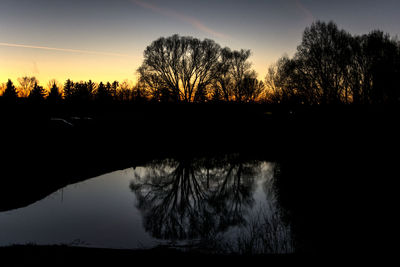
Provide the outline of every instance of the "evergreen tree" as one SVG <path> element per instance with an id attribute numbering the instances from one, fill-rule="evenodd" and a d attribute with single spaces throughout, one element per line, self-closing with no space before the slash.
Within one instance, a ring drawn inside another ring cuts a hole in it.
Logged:
<path id="1" fill-rule="evenodd" d="M 118 88 L 119 87 L 119 83 L 118 81 L 114 81 L 112 84 L 111 89 L 111 93 L 113 97 L 116 97 Z"/>
<path id="2" fill-rule="evenodd" d="M 90 79 L 87 83 L 82 81 L 74 84 L 74 90 L 73 88 L 72 98 L 74 103 L 86 103 L 92 100 L 94 91 L 96 87 L 96 86 Z"/>
<path id="3" fill-rule="evenodd" d="M 5 100 L 11 102 L 15 102 L 18 97 L 18 94 L 16 89 L 12 81 L 9 79 L 6 85 L 6 88 L 2 96 Z"/>
<path id="4" fill-rule="evenodd" d="M 97 88 L 96 97 L 95 95 L 96 101 L 97 101 L 101 103 L 108 103 L 112 101 L 111 88 L 110 82 L 109 84 L 108 82 L 106 87 L 101 81 Z"/>
<path id="5" fill-rule="evenodd" d="M 43 101 L 45 99 L 46 93 L 45 89 L 41 86 L 38 85 L 36 81 L 34 85 L 34 86 L 30 93 L 28 97 L 29 100 L 35 103 L 39 103 Z"/>
<path id="6" fill-rule="evenodd" d="M 47 98 L 48 102 L 53 103 L 58 103 L 62 100 L 62 96 L 60 91 L 56 83 L 57 82 L 53 82 L 48 96 Z"/>
<path id="7" fill-rule="evenodd" d="M 71 99 L 73 95 L 74 89 L 74 82 L 69 79 L 65 82 L 63 90 L 64 98 L 67 102 L 71 101 Z"/>

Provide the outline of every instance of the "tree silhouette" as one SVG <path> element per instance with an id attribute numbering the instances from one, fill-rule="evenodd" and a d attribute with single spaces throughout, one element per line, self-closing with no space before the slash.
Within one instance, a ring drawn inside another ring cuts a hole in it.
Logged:
<path id="1" fill-rule="evenodd" d="M 222 230 L 231 225 L 245 224 L 244 216 L 245 216 L 247 208 L 252 206 L 254 204 L 254 200 L 251 195 L 253 193 L 255 185 L 254 182 L 254 178 L 257 173 L 257 164 L 251 163 L 244 163 L 235 159 L 225 167 L 228 167 L 222 176 L 221 182 L 218 188 L 218 192 L 213 197 L 213 201 L 219 203 L 217 212 L 221 214 L 221 224 Z"/>
<path id="2" fill-rule="evenodd" d="M 151 172 L 144 176 L 138 177 L 131 184 L 131 190 L 138 196 L 138 208 L 143 212 L 145 229 L 157 238 L 179 240 L 191 238 L 206 238 L 219 232 L 224 232 L 231 226 L 244 223 L 246 210 L 253 205 L 254 201 L 252 194 L 254 190 L 254 180 L 257 163 L 244 163 L 235 158 L 231 160 L 223 159 L 192 159 L 188 158 L 180 160 L 167 160 L 151 164 Z"/>
<path id="3" fill-rule="evenodd" d="M 97 90 L 95 96 L 96 101 L 97 101 L 101 103 L 108 103 L 112 102 L 113 98 L 111 90 L 111 84 L 109 83 L 106 84 L 108 85 L 104 85 L 101 81 L 97 88 Z"/>
<path id="4" fill-rule="evenodd" d="M 74 82 L 69 79 L 65 82 L 63 90 L 64 98 L 67 102 L 70 102 L 72 99 L 73 94 L 74 90 Z"/>
<path id="5" fill-rule="evenodd" d="M 298 47 L 296 54 L 291 60 L 286 56 L 280 59 L 274 66 L 270 67 L 265 80 L 273 101 L 284 103 L 328 104 L 351 103 L 378 104 L 399 102 L 400 91 L 398 87 L 400 80 L 399 76 L 400 70 L 400 47 L 398 42 L 391 40 L 389 36 L 380 31 L 374 31 L 366 35 L 358 36 L 352 36 L 344 30 L 339 30 L 336 24 L 332 22 L 327 23 L 318 21 L 304 30 L 302 42 Z"/>
<path id="6" fill-rule="evenodd" d="M 270 99 L 273 103 L 286 104 L 300 103 L 299 97 L 298 82 L 298 74 L 296 71 L 296 66 L 295 61 L 291 60 L 286 55 L 278 60 L 278 62 L 274 65 L 269 67 L 268 72 L 265 79 L 265 83 L 269 90 Z M 312 104 L 318 103 L 318 98 L 315 94 L 314 97 L 310 97 L 310 99 L 304 97 L 302 101 L 307 101 L 307 103 Z M 315 89 L 312 87 L 308 89 L 311 91 L 310 94 Z M 303 95 L 306 91 L 308 90 L 303 90 Z"/>
<path id="7" fill-rule="evenodd" d="M 44 101 L 46 94 L 46 93 L 45 89 L 41 86 L 38 85 L 36 81 L 28 97 L 29 101 L 33 102 L 34 103 L 40 103 Z"/>
<path id="8" fill-rule="evenodd" d="M 359 84 L 361 84 L 361 92 L 356 95 L 361 94 L 360 99 L 356 98 L 358 103 L 361 99 L 363 103 L 379 104 L 399 101 L 400 92 L 399 88 L 400 80 L 399 76 L 400 72 L 400 44 L 390 39 L 389 35 L 385 34 L 380 31 L 375 31 L 357 38 L 357 48 L 358 48 L 354 65 L 359 77 Z"/>
<path id="9" fill-rule="evenodd" d="M 220 60 L 217 65 L 218 73 L 214 81 L 213 86 L 213 90 L 212 95 L 214 100 L 220 100 L 221 96 L 225 102 L 231 101 L 234 93 L 234 85 L 232 75 L 232 63 L 233 53 L 230 49 L 226 47 L 221 50 L 220 55 Z"/>
<path id="10" fill-rule="evenodd" d="M 111 93 L 113 96 L 114 97 L 116 96 L 119 85 L 119 82 L 118 81 L 114 81 L 111 86 Z M 108 82 L 107 85 L 107 89 L 109 85 L 109 84 Z"/>
<path id="11" fill-rule="evenodd" d="M 250 50 L 231 51 L 229 48 L 223 48 L 220 52 L 220 57 L 217 66 L 218 73 L 213 81 L 212 99 L 213 98 L 222 96 L 226 102 L 234 100 L 238 102 L 245 102 L 254 101 L 264 91 L 264 87 L 263 83 L 257 80 L 257 74 L 251 69 L 251 65 L 248 61 L 251 54 Z"/>
<path id="12" fill-rule="evenodd" d="M 143 103 L 147 101 L 148 99 L 148 92 L 145 84 L 140 82 L 139 82 L 132 88 L 132 92 L 131 94 L 133 99 L 135 103 Z"/>
<path id="13" fill-rule="evenodd" d="M 20 92 L 22 97 L 26 97 L 29 96 L 30 93 L 33 88 L 34 88 L 35 84 L 38 84 L 38 82 L 36 78 L 35 77 L 31 77 L 26 76 L 18 78 L 18 82 L 20 83 L 21 90 Z"/>
<path id="14" fill-rule="evenodd" d="M 352 53 L 350 44 L 352 36 L 343 30 L 339 30 L 336 24 L 332 22 L 326 23 L 318 21 L 305 29 L 303 35 L 303 39 L 301 44 L 294 59 L 296 63 L 297 71 L 302 74 L 299 80 L 302 90 L 307 89 L 309 84 L 313 84 L 315 94 L 319 95 L 320 100 L 322 104 L 335 104 L 341 102 L 343 96 L 347 102 L 349 95 L 347 77 L 347 68 L 351 62 L 351 57 Z M 304 97 L 309 97 L 306 93 Z"/>
<path id="15" fill-rule="evenodd" d="M 139 202 L 138 206 L 144 213 L 144 221 L 145 229 L 151 233 L 156 238 L 179 240 L 189 238 L 195 238 L 208 232 L 212 229 L 204 229 L 207 225 L 203 219 L 210 216 L 203 213 L 208 213 L 207 207 L 206 194 L 201 182 L 196 175 L 198 166 L 191 160 L 183 160 L 179 162 L 167 161 L 153 167 L 156 171 L 145 177 L 141 177 L 140 180 L 144 180 L 144 183 L 131 183 L 131 189 L 137 194 Z M 166 172 L 166 167 L 172 167 L 175 169 L 171 172 Z"/>
<path id="16" fill-rule="evenodd" d="M 62 95 L 56 81 L 51 81 L 50 84 L 50 91 L 47 97 L 47 101 L 50 103 L 55 104 L 60 103 L 62 100 Z"/>
<path id="17" fill-rule="evenodd" d="M 241 97 L 241 101 L 248 102 L 255 102 L 260 96 L 263 92 L 265 87 L 263 82 L 258 80 L 257 80 L 256 76 L 257 76 L 255 72 L 251 72 L 251 73 L 246 74 L 240 84 Z"/>
<path id="18" fill-rule="evenodd" d="M 62 89 L 65 103 L 84 104 L 94 101 L 101 103 L 118 103 L 127 102 L 131 103 L 158 102 L 191 102 L 202 103 L 210 101 L 216 103 L 235 101 L 241 103 L 255 102 L 276 103 L 287 105 L 336 105 L 347 104 L 398 105 L 400 101 L 400 42 L 381 31 L 376 30 L 364 35 L 352 35 L 339 27 L 333 22 L 316 21 L 304 30 L 301 42 L 293 57 L 283 56 L 274 64 L 269 67 L 264 81 L 258 81 L 256 72 L 252 69 L 249 60 L 251 54 L 250 50 L 232 50 L 227 47 L 223 48 L 210 39 L 201 40 L 191 37 L 175 35 L 165 38 L 160 38 L 151 43 L 144 52 L 144 59 L 137 71 L 139 78 L 136 86 L 126 82 L 100 83 L 98 87 L 92 80 L 75 83 L 68 78 Z M 35 77 L 25 77 L 18 78 L 21 90 L 17 91 L 22 98 L 28 96 L 38 82 Z M 50 87 L 49 102 L 61 102 L 59 90 L 52 83 Z"/>
<path id="19" fill-rule="evenodd" d="M 211 93 L 211 98 L 210 100 L 215 103 L 217 103 L 221 102 L 225 100 L 222 93 L 222 89 L 221 91 L 218 87 L 214 87 Z"/>
<path id="20" fill-rule="evenodd" d="M 177 34 L 167 38 L 160 38 L 147 47 L 144 53 L 144 61 L 142 65 L 138 70 L 141 80 L 154 90 L 158 91 L 167 89 L 172 91 L 168 95 L 172 96 L 176 101 L 194 102 L 197 95 L 196 100 L 201 100 L 204 95 L 208 85 L 211 84 L 217 73 L 217 64 L 219 56 L 220 48 L 214 41 L 207 39 L 202 41 L 192 37 L 182 37 Z"/>
<path id="21" fill-rule="evenodd" d="M 4 100 L 5 100 L 8 102 L 15 102 L 18 96 L 18 93 L 13 83 L 9 78 L 7 84 L 6 82 L 6 87 L 4 92 L 2 96 Z"/>
<path id="22" fill-rule="evenodd" d="M 95 83 L 93 83 L 90 79 L 87 83 L 82 81 L 74 84 L 71 97 L 72 102 L 77 103 L 87 103 L 93 99 L 94 94 L 96 87 Z"/>
<path id="23" fill-rule="evenodd" d="M 116 92 L 115 98 L 120 102 L 129 102 L 133 100 L 133 93 L 132 86 L 128 80 L 126 80 L 121 83 L 120 83 Z"/>
<path id="24" fill-rule="evenodd" d="M 231 57 L 231 72 L 234 83 L 233 92 L 235 101 L 240 102 L 244 102 L 246 98 L 246 91 L 247 89 L 244 83 L 246 78 L 254 78 L 255 74 L 251 72 L 251 64 L 247 61 L 251 54 L 250 50 L 243 50 L 238 51 L 233 51 Z"/>

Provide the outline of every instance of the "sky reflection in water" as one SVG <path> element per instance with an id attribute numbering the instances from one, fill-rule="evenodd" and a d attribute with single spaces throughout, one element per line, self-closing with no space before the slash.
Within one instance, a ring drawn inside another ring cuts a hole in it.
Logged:
<path id="1" fill-rule="evenodd" d="M 261 236 L 260 229 L 266 230 L 269 239 L 280 239 L 269 242 L 285 243 L 273 248 L 269 248 L 266 252 L 291 252 L 290 229 L 282 223 L 273 185 L 273 176 L 274 164 L 260 161 L 243 162 L 234 157 L 227 157 L 217 160 L 198 159 L 184 160 L 164 160 L 151 163 L 146 166 L 127 169 L 110 173 L 68 186 L 27 207 L 0 213 L 0 245 L 23 244 L 31 243 L 38 244 L 67 244 L 83 246 L 117 248 L 148 248 L 161 244 L 180 245 L 208 243 L 226 249 L 228 244 L 237 244 L 230 250 L 237 249 L 254 234 Z M 259 224 L 262 218 L 265 224 Z M 264 221 L 269 221 L 267 228 Z"/>

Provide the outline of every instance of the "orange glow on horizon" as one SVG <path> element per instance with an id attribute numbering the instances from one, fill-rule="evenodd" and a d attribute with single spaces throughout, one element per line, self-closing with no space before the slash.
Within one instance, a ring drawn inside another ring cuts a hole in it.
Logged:
<path id="1" fill-rule="evenodd" d="M 0 47 L 0 84 L 6 83 L 9 78 L 18 87 L 18 78 L 26 76 L 31 77 L 36 77 L 40 84 L 45 87 L 49 81 L 54 79 L 62 84 L 68 79 L 78 82 L 91 80 L 97 83 L 130 80 L 136 82 L 136 70 L 141 62 L 141 58 L 113 57 L 95 54 L 65 53 L 60 54 L 61 51 L 42 49 L 37 49 L 10 47 Z M 19 50 L 17 51 L 9 51 L 11 50 Z"/>
<path id="2" fill-rule="evenodd" d="M 46 88 L 49 81 L 56 80 L 63 85 L 68 78 L 75 82 L 91 80 L 96 83 L 117 81 L 121 83 L 126 80 L 128 80 L 135 85 L 138 79 L 136 72 L 143 60 L 142 54 L 137 51 L 137 55 L 125 56 L 126 54 L 100 52 L 92 50 L 68 49 L 45 46 L 38 46 L 7 43 L 0 43 L 0 84 L 6 83 L 8 79 L 12 80 L 15 86 L 19 86 L 18 78 L 27 76 L 36 78 L 42 86 Z M 263 58 L 253 58 L 254 61 L 253 68 L 258 74 L 258 80 L 264 80 L 268 66 Z"/>
<path id="3" fill-rule="evenodd" d="M 42 86 L 46 87 L 47 83 L 54 79 L 62 84 L 68 79 L 78 82 L 91 80 L 97 83 L 129 80 L 136 82 L 136 70 L 142 60 L 141 56 L 132 54 L 131 56 L 128 50 L 122 51 L 127 53 L 121 53 L 107 52 L 91 49 L 77 49 L 65 48 L 42 45 L 25 44 L 6 42 L 0 42 L 0 84 L 5 83 L 10 78 L 17 87 L 19 85 L 18 78 L 27 76 L 36 78 Z"/>

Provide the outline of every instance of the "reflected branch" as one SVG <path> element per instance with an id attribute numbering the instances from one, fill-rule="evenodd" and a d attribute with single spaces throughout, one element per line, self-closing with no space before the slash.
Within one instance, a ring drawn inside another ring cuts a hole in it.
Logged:
<path id="1" fill-rule="evenodd" d="M 153 170 L 143 177 L 137 177 L 130 185 L 132 191 L 136 194 L 138 201 L 137 206 L 144 216 L 144 226 L 155 238 L 181 240 L 191 238 L 203 238 L 213 233 L 225 231 L 231 226 L 245 223 L 244 217 L 247 209 L 252 207 L 254 200 L 252 194 L 255 188 L 254 179 L 258 163 L 245 164 L 236 160 L 229 162 L 226 158 L 211 161 L 202 159 L 169 160 L 151 164 Z"/>

